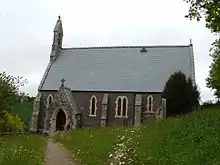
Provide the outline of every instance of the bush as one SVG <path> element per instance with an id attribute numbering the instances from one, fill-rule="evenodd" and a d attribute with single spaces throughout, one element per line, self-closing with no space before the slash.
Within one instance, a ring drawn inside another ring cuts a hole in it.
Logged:
<path id="1" fill-rule="evenodd" d="M 163 98 L 167 99 L 167 116 L 179 115 L 190 112 L 195 108 L 198 108 L 199 104 L 200 97 L 200 93 L 198 90 L 196 85 L 193 85 L 191 78 L 186 78 L 185 74 L 180 71 L 172 74 L 166 83 L 163 91 L 162 96 Z"/>
<path id="2" fill-rule="evenodd" d="M 220 105 L 220 103 L 218 102 L 213 102 L 212 100 L 208 100 L 208 101 L 203 102 L 201 106 L 201 109 L 208 108 L 218 108 Z"/>
<path id="3" fill-rule="evenodd" d="M 0 132 L 20 132 L 24 131 L 24 124 L 21 119 L 17 114 L 14 116 L 13 117 L 10 113 L 6 112 L 5 113 L 1 121 L 0 122 Z"/>

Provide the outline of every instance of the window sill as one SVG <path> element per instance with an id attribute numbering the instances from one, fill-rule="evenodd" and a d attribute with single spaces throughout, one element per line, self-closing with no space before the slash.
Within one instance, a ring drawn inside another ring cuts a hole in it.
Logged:
<path id="1" fill-rule="evenodd" d="M 88 115 L 91 117 L 96 117 L 98 115 Z"/>
<path id="2" fill-rule="evenodd" d="M 147 113 L 154 114 L 157 112 L 153 111 L 146 111 L 143 113 Z"/>
<path id="3" fill-rule="evenodd" d="M 127 119 L 129 117 L 127 116 L 115 116 L 115 118 L 123 118 Z"/>

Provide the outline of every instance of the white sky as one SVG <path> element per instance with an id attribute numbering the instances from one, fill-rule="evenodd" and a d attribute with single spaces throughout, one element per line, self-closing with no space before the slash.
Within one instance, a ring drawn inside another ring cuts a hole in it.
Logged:
<path id="1" fill-rule="evenodd" d="M 38 86 L 49 60 L 49 56 L 51 48 L 53 36 L 53 30 L 58 16 L 60 13 L 63 23 L 64 34 L 63 43 L 63 47 L 88 46 L 147 45 L 188 45 L 191 37 L 194 45 L 196 76 L 196 80 L 202 95 L 202 100 L 208 100 L 213 99 L 212 92 L 206 86 L 205 78 L 207 77 L 211 60 L 209 53 L 210 46 L 216 36 L 210 33 L 210 30 L 206 28 L 204 22 L 190 21 L 183 17 L 187 14 L 188 6 L 183 0 L 96 0 L 31 0 L 6 0 L 0 0 L 0 35 L 1 39 L 0 46 L 0 57 L 1 59 L 0 72 L 4 71 L 15 76 L 22 76 L 28 79 L 29 83 L 22 89 L 32 95 L 36 95 Z"/>

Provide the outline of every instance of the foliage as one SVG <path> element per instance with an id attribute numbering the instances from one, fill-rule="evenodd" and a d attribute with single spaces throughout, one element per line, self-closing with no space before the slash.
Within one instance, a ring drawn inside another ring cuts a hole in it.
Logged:
<path id="1" fill-rule="evenodd" d="M 218 0 L 183 0 L 186 2 L 190 4 L 190 6 L 187 17 L 191 20 L 193 19 L 197 19 L 199 21 L 203 16 L 204 14 L 206 25 L 206 27 L 210 29 L 212 32 L 217 33 L 220 35 L 220 1 Z M 214 95 L 217 96 L 218 100 L 220 100 L 220 39 L 218 39 L 212 44 L 212 48 L 210 50 L 210 56 L 212 57 L 213 61 L 211 64 L 208 78 L 206 80 L 207 84 L 207 88 L 208 87 L 214 90 Z"/>
<path id="2" fill-rule="evenodd" d="M 144 164 L 149 165 L 184 165 L 188 164 L 193 165 L 197 165 L 220 164 L 220 119 L 220 107 L 213 109 L 198 110 L 186 115 L 179 117 L 171 117 L 164 120 L 152 122 L 149 125 L 145 125 L 132 128 L 128 127 L 116 128 L 105 128 L 90 130 L 75 130 L 71 132 L 58 134 L 54 137 L 78 157 L 86 164 L 93 165 L 98 165 L 109 164 L 114 165 L 118 163 L 114 161 L 116 156 L 121 163 L 128 164 L 129 160 L 133 160 L 135 165 L 140 165 Z M 120 154 L 122 150 L 124 154 Z"/>
<path id="3" fill-rule="evenodd" d="M 4 114 L 3 118 L 2 119 L 1 121 L 0 119 L 0 132 L 20 132 L 24 131 L 24 124 L 21 119 L 17 114 L 14 116 L 13 116 L 9 113 L 6 111 Z"/>
<path id="4" fill-rule="evenodd" d="M 0 120 L 3 117 L 4 113 L 4 111 L 6 111 L 10 109 L 10 105 L 11 105 L 17 101 L 17 99 L 16 99 L 19 94 L 20 91 L 19 90 L 20 87 L 27 83 L 28 82 L 21 77 L 15 77 L 8 75 L 4 72 L 2 73 L 0 73 Z"/>
<path id="5" fill-rule="evenodd" d="M 0 137 L 0 164 L 3 165 L 43 165 L 43 161 L 46 144 L 46 138 L 42 136 L 30 135 L 18 135 L 16 136 L 12 135 L 8 135 L 10 136 L 6 136 Z"/>
<path id="6" fill-rule="evenodd" d="M 213 108 L 211 109 L 218 108 L 220 105 L 220 103 L 218 102 L 214 102 L 210 100 L 203 102 L 201 106 L 201 109 L 208 108 Z"/>
<path id="7" fill-rule="evenodd" d="M 207 87 L 208 87 L 214 90 L 215 92 L 215 94 L 219 100 L 220 98 L 220 40 L 216 40 L 213 44 L 213 46 L 211 50 L 210 49 L 211 53 L 210 56 L 211 56 L 213 60 L 211 64 L 208 78 L 206 79 L 207 83 Z"/>
<path id="8" fill-rule="evenodd" d="M 202 17 L 203 14 L 205 16 L 206 26 L 207 28 L 211 29 L 212 32 L 220 32 L 220 1 L 218 0 L 183 0 L 186 2 L 190 4 L 190 9 L 189 7 L 188 15 L 185 16 L 191 20 L 193 19 L 197 19 L 199 21 Z"/>
<path id="9" fill-rule="evenodd" d="M 33 102 L 29 102 L 25 101 L 23 104 L 19 103 L 17 103 L 11 106 L 10 108 L 10 112 L 14 117 L 17 114 L 22 120 L 24 122 L 25 126 L 29 126 L 30 124 L 31 119 L 32 115 L 33 107 Z"/>
<path id="10" fill-rule="evenodd" d="M 162 97 L 167 99 L 167 116 L 178 115 L 190 112 L 195 108 L 197 108 L 199 104 L 200 94 L 198 90 L 196 85 L 193 85 L 193 83 L 191 79 L 189 78 L 187 81 L 185 74 L 180 71 L 178 72 L 176 72 L 171 75 L 170 76 L 165 85 L 164 88 L 162 95 Z"/>

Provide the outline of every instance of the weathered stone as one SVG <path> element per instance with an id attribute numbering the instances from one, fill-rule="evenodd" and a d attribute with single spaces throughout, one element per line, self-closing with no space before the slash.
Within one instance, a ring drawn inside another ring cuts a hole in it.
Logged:
<path id="1" fill-rule="evenodd" d="M 101 127 L 105 127 L 106 125 L 107 114 L 108 106 L 107 108 L 108 104 L 108 98 L 109 94 L 104 94 L 102 103 L 102 107 L 101 120 Z"/>
<path id="2" fill-rule="evenodd" d="M 31 132 L 36 132 L 37 130 L 38 116 L 40 109 L 41 92 L 38 92 L 38 93 L 34 101 L 34 105 L 33 110 L 31 122 L 30 129 Z"/>
<path id="3" fill-rule="evenodd" d="M 141 94 L 137 94 L 135 98 L 135 110 L 134 123 L 135 127 L 136 126 L 141 124 L 141 111 L 142 99 L 142 95 Z"/>

